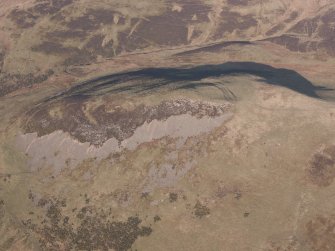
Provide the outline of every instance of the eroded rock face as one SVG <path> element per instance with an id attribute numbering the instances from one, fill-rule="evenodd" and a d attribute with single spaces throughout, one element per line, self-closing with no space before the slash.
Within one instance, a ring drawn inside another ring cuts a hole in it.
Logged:
<path id="1" fill-rule="evenodd" d="M 110 108 L 105 104 L 97 107 L 90 111 L 84 111 L 85 103 L 72 103 L 56 110 L 54 108 L 40 110 L 31 117 L 25 128 L 25 133 L 18 136 L 17 141 L 20 148 L 29 156 L 29 160 L 32 170 L 37 170 L 44 167 L 53 167 L 56 174 L 66 167 L 74 167 L 84 160 L 90 158 L 100 160 L 107 158 L 110 154 L 135 149 L 142 144 L 166 137 L 180 140 L 181 145 L 187 138 L 210 132 L 220 126 L 232 116 L 230 104 L 218 104 L 184 99 L 163 101 L 157 105 L 149 106 L 142 104 L 130 109 L 123 108 L 119 106 Z"/>
<path id="2" fill-rule="evenodd" d="M 93 145 L 100 146 L 110 138 L 114 138 L 120 143 L 134 135 L 135 130 L 146 124 L 150 127 L 152 121 L 167 121 L 170 117 L 183 115 L 193 117 L 200 120 L 205 117 L 209 118 L 213 118 L 221 116 L 230 109 L 228 105 L 216 105 L 208 103 L 182 99 L 178 100 L 164 101 L 157 105 L 152 107 L 143 105 L 139 105 L 129 111 L 121 107 L 113 107 L 111 111 L 104 105 L 99 106 L 90 111 L 85 111 L 85 102 L 76 102 L 70 103 L 59 110 L 54 114 L 50 114 L 51 109 L 43 109 L 33 114 L 25 128 L 25 133 L 32 133 L 36 132 L 39 137 L 49 134 L 58 130 L 69 133 L 74 138 L 83 143 L 88 142 Z"/>

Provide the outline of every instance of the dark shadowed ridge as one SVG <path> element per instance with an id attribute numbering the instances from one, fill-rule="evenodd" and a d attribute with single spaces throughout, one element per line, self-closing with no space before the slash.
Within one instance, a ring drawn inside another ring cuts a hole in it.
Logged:
<path id="1" fill-rule="evenodd" d="M 171 88 L 190 88 L 190 83 L 193 88 L 204 85 L 200 81 L 209 77 L 218 77 L 232 75 L 236 76 L 249 74 L 259 77 L 262 82 L 272 85 L 285 87 L 297 92 L 313 98 L 320 98 L 316 91 L 321 90 L 330 90 L 324 87 L 315 86 L 307 79 L 295 71 L 282 68 L 275 68 L 271 66 L 263 64 L 251 62 L 228 62 L 217 65 L 206 65 L 189 68 L 150 68 L 134 71 L 102 76 L 81 83 L 64 92 L 50 98 L 44 101 L 49 101 L 61 98 L 84 98 L 96 95 L 102 95 L 108 93 L 118 93 L 128 91 L 139 93 L 141 92 L 156 91 L 160 88 L 166 87 Z"/>

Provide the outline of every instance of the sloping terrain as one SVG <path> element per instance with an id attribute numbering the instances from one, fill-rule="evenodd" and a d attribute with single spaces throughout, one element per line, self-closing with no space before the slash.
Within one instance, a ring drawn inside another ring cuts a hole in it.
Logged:
<path id="1" fill-rule="evenodd" d="M 139 250 L 326 251 L 335 249 L 334 235 L 335 143 L 335 80 L 335 35 L 335 3 L 330 0 L 191 0 L 99 0 L 2 0 L 0 7 L 0 250 Z"/>
<path id="2" fill-rule="evenodd" d="M 96 63 L 111 58 L 129 53 L 195 45 L 200 46 L 220 41 L 243 41 L 248 42 L 265 40 L 285 47 L 292 51 L 317 53 L 326 58 L 334 56 L 333 46 L 334 40 L 334 17 L 335 9 L 333 1 L 309 1 L 303 4 L 300 0 L 292 1 L 263 1 L 258 0 L 250 1 L 207 1 L 203 0 L 163 1 L 142 0 L 138 1 L 107 1 L 52 0 L 38 1 L 5 1 L 1 12 L 0 55 L 1 76 L 0 81 L 0 94 L 4 95 L 23 87 L 28 87 L 45 81 L 53 75 L 63 71 L 70 66 Z"/>

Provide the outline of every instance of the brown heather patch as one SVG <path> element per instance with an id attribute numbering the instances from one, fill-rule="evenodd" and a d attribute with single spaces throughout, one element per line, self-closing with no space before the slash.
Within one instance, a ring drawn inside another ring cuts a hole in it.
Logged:
<path id="1" fill-rule="evenodd" d="M 5 54 L 3 51 L 2 52 L 0 48 L 0 72 L 1 74 L 2 70 L 5 58 Z"/>
<path id="2" fill-rule="evenodd" d="M 101 25 L 114 24 L 114 17 L 119 17 L 118 24 L 125 24 L 126 19 L 122 15 L 122 14 L 111 10 L 105 9 L 88 9 L 85 14 L 77 18 L 70 21 L 70 22 L 66 23 L 66 26 L 71 30 L 77 30 L 92 31 L 98 29 Z"/>
<path id="3" fill-rule="evenodd" d="M 75 1 L 73 0 L 37 0 L 35 5 L 30 10 L 41 15 L 54 14 L 61 10 L 63 8 L 73 3 Z"/>
<path id="4" fill-rule="evenodd" d="M 73 0 L 37 0 L 33 6 L 27 9 L 15 9 L 9 13 L 8 17 L 11 21 L 15 23 L 18 28 L 20 28 L 24 29 L 33 27 L 36 23 L 38 18 L 42 17 L 42 16 L 54 14 L 60 11 L 64 7 L 73 3 Z"/>
<path id="5" fill-rule="evenodd" d="M 182 7 L 180 11 L 176 11 L 168 10 L 158 16 L 148 17 L 148 19 L 141 22 L 135 32 L 126 41 L 132 47 L 139 42 L 140 48 L 144 45 L 147 46 L 153 44 L 164 46 L 172 46 L 186 44 L 188 43 L 187 37 L 188 35 L 188 25 L 192 23 L 198 23 L 209 22 L 208 14 L 210 13 L 211 7 L 200 1 L 175 1 Z M 191 20 L 196 15 L 196 21 Z M 129 50 L 129 46 L 126 46 L 125 50 Z"/>
<path id="6" fill-rule="evenodd" d="M 321 187 L 326 187 L 332 184 L 333 181 L 335 177 L 335 146 L 329 146 L 321 152 L 319 153 L 314 154 L 307 170 L 307 174 L 312 183 Z"/>
<path id="7" fill-rule="evenodd" d="M 8 16 L 8 18 L 16 24 L 19 28 L 23 28 L 24 29 L 33 27 L 36 23 L 36 21 L 38 18 L 39 17 L 27 11 L 18 9 L 14 9 Z"/>
<path id="8" fill-rule="evenodd" d="M 253 1 L 251 0 L 228 0 L 227 3 L 231 5 L 237 5 L 235 6 L 242 5 L 247 5 L 251 2 Z"/>
<path id="9" fill-rule="evenodd" d="M 139 36 L 143 38 L 147 41 L 149 41 L 154 44 L 169 46 L 185 44 L 187 43 L 187 38 L 188 30 L 185 24 L 180 22 L 180 18 L 177 12 L 173 12 L 169 13 L 167 12 L 160 16 L 151 17 L 141 23 L 138 28 L 134 33 L 134 36 Z"/>
<path id="10" fill-rule="evenodd" d="M 300 21 L 291 28 L 288 33 L 278 37 L 268 39 L 268 41 L 284 46 L 288 49 L 292 51 L 301 52 L 310 52 L 323 51 L 327 53 L 331 56 L 335 56 L 335 47 L 334 49 L 335 35 L 334 30 L 332 25 L 335 21 L 335 12 L 332 8 L 324 14 L 317 16 L 313 18 L 308 19 L 304 19 Z M 297 18 L 297 13 L 293 12 L 290 17 L 288 21 Z M 270 30 L 268 35 L 273 34 Z M 312 39 L 306 39 L 306 35 L 309 38 L 314 38 Z"/>
<path id="11" fill-rule="evenodd" d="M 75 50 L 79 50 L 75 48 L 65 47 L 62 44 L 54 42 L 45 41 L 38 45 L 33 47 L 32 50 L 33 51 L 42 52 L 48 55 L 51 54 L 57 55 L 73 53 Z"/>
<path id="12" fill-rule="evenodd" d="M 29 219 L 23 222 L 26 228 L 36 234 L 39 241 L 40 248 L 44 250 L 111 250 L 122 251 L 129 250 L 138 237 L 143 236 L 149 236 L 152 232 L 151 227 L 140 226 L 141 220 L 136 216 L 130 217 L 125 221 L 112 221 L 111 211 L 105 214 L 104 210 L 98 210 L 93 207 L 86 206 L 78 210 L 74 209 L 71 214 L 65 215 L 63 212 L 67 204 L 55 199 L 48 199 L 39 205 L 46 209 L 46 213 L 42 221 L 38 220 L 39 224 L 33 221 L 35 220 Z"/>
<path id="13" fill-rule="evenodd" d="M 242 15 L 236 12 L 233 12 L 228 9 L 230 8 L 225 8 L 222 12 L 221 14 L 222 20 L 220 23 L 218 28 L 215 33 L 214 38 L 215 39 L 221 38 L 223 37 L 225 33 L 231 33 L 235 31 L 243 31 L 253 27 L 256 27 L 258 23 L 256 19 L 250 14 L 246 15 Z"/>
<path id="14" fill-rule="evenodd" d="M 96 51 L 90 51 L 85 48 L 83 49 L 79 49 L 76 47 L 67 47 L 63 46 L 60 42 L 53 42 L 45 41 L 40 44 L 33 47 L 32 50 L 37 52 L 41 52 L 47 55 L 56 55 L 60 56 L 64 58 L 63 64 L 64 66 L 79 65 L 94 63 L 96 60 Z"/>
<path id="15" fill-rule="evenodd" d="M 56 31 L 51 31 L 47 33 L 46 37 L 48 40 L 60 42 L 64 39 L 69 39 L 84 38 L 87 36 L 87 32 L 86 31 L 82 31 L 64 30 L 54 30 Z"/>
<path id="16" fill-rule="evenodd" d="M 41 83 L 47 80 L 50 76 L 54 74 L 53 70 L 49 70 L 49 71 L 43 74 L 39 75 L 35 75 L 31 73 L 29 74 L 12 74 L 14 75 L 6 74 L 0 74 L 0 97 L 8 94 L 21 88 L 28 87 L 32 87 L 33 85 Z"/>
<path id="17" fill-rule="evenodd" d="M 332 216 L 318 216 L 310 221 L 306 224 L 306 240 L 309 247 L 314 251 L 331 251 L 335 250 L 335 215 L 330 215 Z"/>
<path id="18" fill-rule="evenodd" d="M 267 36 L 271 36 L 280 31 L 284 29 L 282 28 L 285 28 L 285 26 L 283 23 L 281 24 L 276 25 L 268 31 L 266 33 Z"/>
<path id="19" fill-rule="evenodd" d="M 169 196 L 169 200 L 172 204 L 172 202 L 176 202 L 178 199 L 178 194 L 176 193 L 170 193 Z"/>
<path id="20" fill-rule="evenodd" d="M 203 204 L 199 201 L 198 200 L 194 207 L 194 213 L 196 217 L 201 218 L 210 214 L 210 210 L 207 206 Z"/>
<path id="21" fill-rule="evenodd" d="M 267 247 L 261 250 L 266 251 L 295 251 L 297 250 L 298 242 L 293 238 L 294 239 L 287 240 L 286 243 L 285 243 L 281 245 L 275 242 L 270 242 L 267 246 Z"/>

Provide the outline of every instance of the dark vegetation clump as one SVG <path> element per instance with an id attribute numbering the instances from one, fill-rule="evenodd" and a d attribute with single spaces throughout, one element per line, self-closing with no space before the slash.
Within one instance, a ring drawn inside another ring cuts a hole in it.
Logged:
<path id="1" fill-rule="evenodd" d="M 73 3 L 73 0 L 37 0 L 34 6 L 30 8 L 26 9 L 13 9 L 8 16 L 11 21 L 14 22 L 17 27 L 24 29 L 34 27 L 37 22 L 38 19 L 43 16 L 47 15 L 51 15 L 56 13 L 60 11 L 64 7 Z"/>
<path id="2" fill-rule="evenodd" d="M 52 251 L 61 250 L 111 250 L 122 251 L 129 250 L 139 236 L 149 236 L 152 232 L 151 227 L 140 226 L 141 222 L 138 216 L 130 217 L 125 221 L 110 221 L 104 212 L 88 206 L 81 208 L 76 216 L 64 215 L 62 208 L 66 207 L 65 201 L 53 200 L 48 200 L 48 202 L 44 201 L 40 204 L 45 206 L 47 211 L 44 219 L 41 224 L 36 224 L 30 219 L 23 222 L 26 227 L 36 233 L 39 238 L 40 246 L 42 250 L 48 250 Z"/>
<path id="3" fill-rule="evenodd" d="M 154 218 L 154 222 L 156 222 L 161 221 L 161 217 L 158 215 L 157 214 Z"/>
<path id="4" fill-rule="evenodd" d="M 194 207 L 194 213 L 196 217 L 201 218 L 210 214 L 210 209 L 206 206 L 200 203 L 202 202 L 198 201 L 197 202 Z"/>
<path id="5" fill-rule="evenodd" d="M 169 200 L 172 204 L 172 202 L 176 202 L 178 199 L 178 194 L 176 193 L 170 193 L 169 196 Z"/>
<path id="6" fill-rule="evenodd" d="M 307 172 L 309 177 L 313 183 L 319 186 L 324 187 L 329 186 L 333 181 L 335 177 L 335 156 L 331 156 L 324 153 L 318 153 L 314 155 L 309 168 Z"/>
<path id="7" fill-rule="evenodd" d="M 0 97 L 4 96 L 21 88 L 29 88 L 33 87 L 33 85 L 41 83 L 47 80 L 50 76 L 54 74 L 54 71 L 50 70 L 45 73 L 39 75 L 35 75 L 31 73 L 27 74 L 6 74 L 0 75 Z"/>

